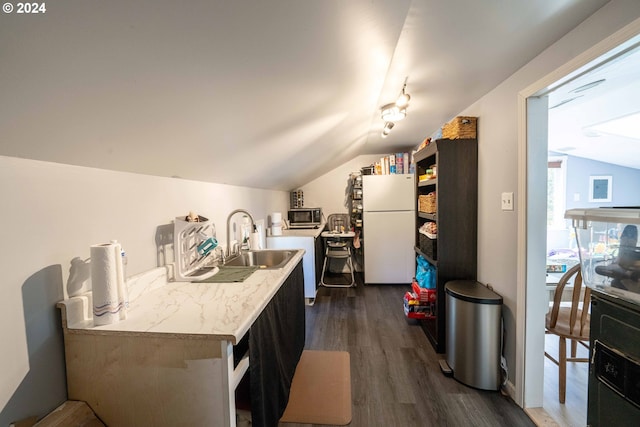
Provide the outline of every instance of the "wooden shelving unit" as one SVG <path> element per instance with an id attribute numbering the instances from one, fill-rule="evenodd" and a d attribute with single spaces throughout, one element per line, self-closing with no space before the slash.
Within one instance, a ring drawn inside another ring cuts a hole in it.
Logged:
<path id="1" fill-rule="evenodd" d="M 476 139 L 440 139 L 433 142 L 415 154 L 416 174 L 416 196 L 425 195 L 436 192 L 436 213 L 424 213 L 419 211 L 419 205 L 417 201 L 415 251 L 436 267 L 436 287 L 437 293 L 436 314 L 433 318 L 419 321 L 423 329 L 438 354 L 445 352 L 446 327 L 445 322 L 446 314 L 444 285 L 450 280 L 463 279 L 477 279 L 477 218 L 478 152 Z M 437 250 L 436 256 L 429 256 L 421 244 L 418 228 L 428 221 L 435 222 L 437 226 L 437 238 L 435 243 Z M 435 178 L 419 182 L 418 177 L 434 165 L 438 168 Z"/>

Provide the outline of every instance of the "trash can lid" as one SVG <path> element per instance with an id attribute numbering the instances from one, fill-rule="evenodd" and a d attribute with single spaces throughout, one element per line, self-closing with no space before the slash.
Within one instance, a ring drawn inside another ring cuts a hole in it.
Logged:
<path id="1" fill-rule="evenodd" d="M 481 304 L 492 304 L 497 305 L 502 304 L 502 297 L 481 283 L 473 280 L 455 280 L 445 283 L 445 292 L 455 298 L 474 303 Z"/>

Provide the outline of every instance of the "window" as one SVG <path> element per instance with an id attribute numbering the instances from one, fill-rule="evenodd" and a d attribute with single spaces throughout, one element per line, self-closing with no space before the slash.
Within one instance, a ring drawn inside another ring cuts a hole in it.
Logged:
<path id="1" fill-rule="evenodd" d="M 566 170 L 567 156 L 560 157 L 548 157 L 548 164 L 547 191 L 547 227 L 555 229 L 566 229 L 566 222 L 564 218 L 564 214 L 566 209 Z"/>

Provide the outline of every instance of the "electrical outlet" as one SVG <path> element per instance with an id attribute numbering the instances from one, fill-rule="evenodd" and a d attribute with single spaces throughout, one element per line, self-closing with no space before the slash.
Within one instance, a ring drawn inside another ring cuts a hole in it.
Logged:
<path id="1" fill-rule="evenodd" d="M 512 192 L 503 192 L 501 196 L 501 209 L 504 211 L 513 211 L 514 209 L 513 197 L 514 193 Z"/>

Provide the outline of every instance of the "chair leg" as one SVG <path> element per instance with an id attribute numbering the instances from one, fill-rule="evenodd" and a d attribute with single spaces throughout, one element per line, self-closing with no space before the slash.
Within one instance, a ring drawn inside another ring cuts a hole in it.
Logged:
<path id="1" fill-rule="evenodd" d="M 351 278 L 351 282 L 350 286 L 355 286 L 354 267 L 353 262 L 351 258 L 351 252 L 350 255 L 347 262 L 348 262 L 350 271 Z"/>
<path id="2" fill-rule="evenodd" d="M 321 276 L 321 285 L 326 286 L 326 284 L 324 280 L 325 273 L 328 259 L 329 258 L 325 255 Z"/>
<path id="3" fill-rule="evenodd" d="M 575 340 L 570 340 L 571 342 L 571 357 L 574 358 L 576 357 L 577 351 L 577 346 L 578 342 Z"/>
<path id="4" fill-rule="evenodd" d="M 558 362 L 559 370 L 559 402 L 563 404 L 565 403 L 566 391 L 566 365 L 567 361 L 566 348 L 566 339 L 563 337 L 559 337 L 559 358 Z"/>

